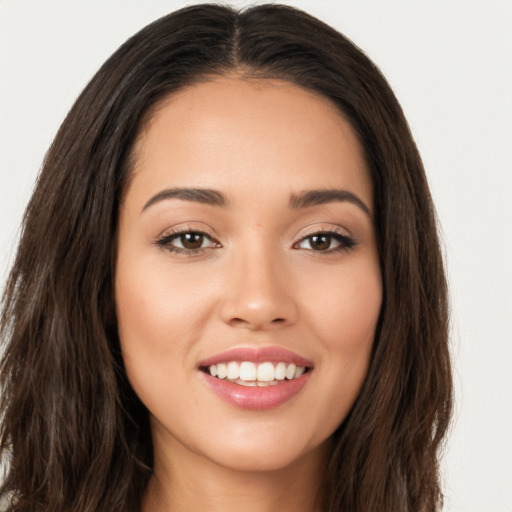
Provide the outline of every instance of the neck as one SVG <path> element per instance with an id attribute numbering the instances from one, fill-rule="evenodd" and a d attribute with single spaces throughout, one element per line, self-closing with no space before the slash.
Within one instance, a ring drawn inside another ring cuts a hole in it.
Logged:
<path id="1" fill-rule="evenodd" d="M 183 458 L 174 452 L 174 458 L 156 457 L 154 474 L 149 485 L 143 501 L 143 512 L 184 512 L 208 510 L 210 512 L 238 512 L 242 510 L 246 512 L 317 512 L 321 510 L 320 495 L 328 446 L 327 443 L 314 452 L 306 454 L 286 467 L 267 471 L 242 471 L 221 466 L 198 455 L 188 456 Z"/>

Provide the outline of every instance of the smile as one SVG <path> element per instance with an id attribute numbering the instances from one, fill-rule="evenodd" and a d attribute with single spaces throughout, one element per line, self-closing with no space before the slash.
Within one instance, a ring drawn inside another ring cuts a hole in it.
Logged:
<path id="1" fill-rule="evenodd" d="M 300 377 L 306 371 L 307 367 L 303 366 L 298 366 L 293 363 L 267 361 L 260 363 L 255 363 L 251 361 L 229 361 L 231 362 L 214 364 L 203 369 L 213 377 L 240 385 L 254 387 L 265 387 L 279 384 L 287 380 L 292 380 Z"/>
<path id="2" fill-rule="evenodd" d="M 221 353 L 202 361 L 199 366 L 199 375 L 210 390 L 221 399 L 230 405 L 240 409 L 253 410 L 264 410 L 276 408 L 284 404 L 300 393 L 307 383 L 313 371 L 313 362 L 281 347 L 273 347 L 251 348 L 240 347 Z"/>

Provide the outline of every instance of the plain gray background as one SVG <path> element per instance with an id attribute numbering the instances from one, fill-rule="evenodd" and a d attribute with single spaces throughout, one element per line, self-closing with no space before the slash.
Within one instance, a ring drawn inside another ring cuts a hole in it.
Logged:
<path id="1" fill-rule="evenodd" d="M 389 80 L 403 106 L 425 162 L 442 229 L 452 295 L 452 341 L 457 389 L 457 415 L 443 465 L 447 512 L 512 512 L 512 336 L 510 332 L 512 313 L 512 0 L 352 0 L 282 1 L 307 10 L 346 34 L 373 58 Z M 46 149 L 74 99 L 98 67 L 126 38 L 150 21 L 181 6 L 196 2 L 152 0 L 0 0 L 0 283 L 4 282 L 12 258 L 20 220 Z M 234 1 L 232 5 L 245 5 L 250 2 Z"/>

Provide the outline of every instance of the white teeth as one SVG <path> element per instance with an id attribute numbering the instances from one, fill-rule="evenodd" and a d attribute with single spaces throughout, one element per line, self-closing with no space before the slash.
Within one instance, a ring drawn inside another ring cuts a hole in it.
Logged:
<path id="1" fill-rule="evenodd" d="M 270 362 L 264 362 L 258 366 L 257 373 L 257 381 L 268 382 L 274 380 L 274 365 Z"/>
<path id="2" fill-rule="evenodd" d="M 278 363 L 275 369 L 275 378 L 278 380 L 284 380 L 286 376 L 286 364 L 282 362 L 281 362 L 279 363 Z"/>
<path id="3" fill-rule="evenodd" d="M 239 374 L 239 378 L 243 381 L 253 381 L 257 380 L 257 372 L 256 365 L 252 362 L 245 361 L 240 364 Z"/>
<path id="4" fill-rule="evenodd" d="M 231 361 L 226 363 L 220 363 L 209 366 L 209 372 L 212 377 L 216 377 L 220 379 L 227 379 L 241 385 L 252 386 L 261 386 L 274 385 L 286 379 L 290 380 L 300 377 L 305 371 L 305 367 L 297 366 L 293 363 L 287 364 L 283 362 L 274 363 L 270 362 L 256 363 L 249 361 L 238 362 L 236 361 Z"/>
<path id="5" fill-rule="evenodd" d="M 227 378 L 230 379 L 238 379 L 239 377 L 239 366 L 237 362 L 229 362 L 227 366 Z"/>
<path id="6" fill-rule="evenodd" d="M 278 384 L 278 381 L 273 381 L 275 380 L 269 381 L 259 381 L 258 379 L 257 383 L 258 387 L 265 387 L 272 386 Z"/>
<path id="7" fill-rule="evenodd" d="M 252 381 L 245 381 L 243 380 L 239 379 L 234 382 L 237 384 L 248 387 L 254 387 L 258 386 L 258 381 L 254 380 Z"/>
<path id="8" fill-rule="evenodd" d="M 286 372 L 286 378 L 291 380 L 292 379 L 295 377 L 296 367 L 297 366 L 292 363 L 289 365 L 288 366 Z"/>
<path id="9" fill-rule="evenodd" d="M 299 377 L 304 373 L 305 369 L 304 367 L 296 367 L 294 378 L 298 378 Z"/>
<path id="10" fill-rule="evenodd" d="M 226 364 L 220 363 L 218 364 L 217 365 L 217 377 L 220 379 L 222 379 L 226 378 L 227 374 L 227 371 Z"/>

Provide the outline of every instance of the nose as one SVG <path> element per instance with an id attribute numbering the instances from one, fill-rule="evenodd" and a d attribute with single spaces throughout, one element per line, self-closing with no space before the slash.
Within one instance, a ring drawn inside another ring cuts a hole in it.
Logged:
<path id="1" fill-rule="evenodd" d="M 282 328 L 291 325 L 296 322 L 298 314 L 294 293 L 293 281 L 289 277 L 285 264 L 271 253 L 260 249 L 258 252 L 246 253 L 237 257 L 230 265 L 228 270 L 229 276 L 227 280 L 221 310 L 222 320 L 231 326 L 251 330 L 270 330 Z"/>

